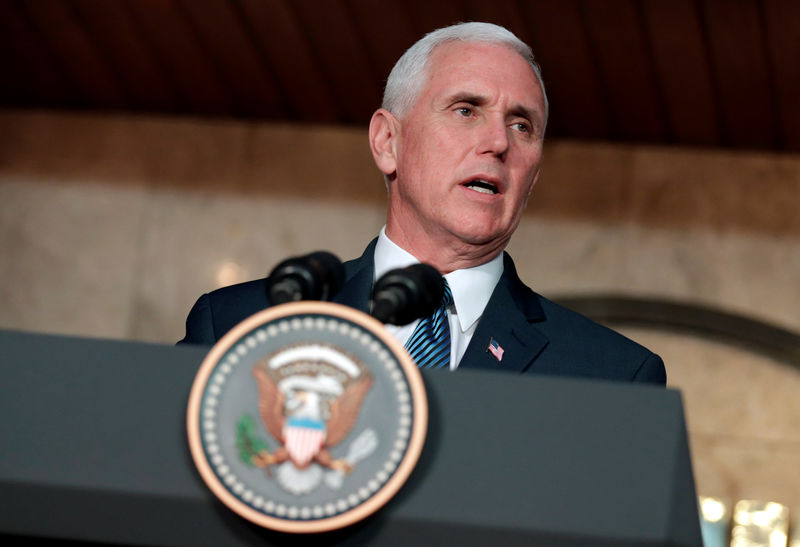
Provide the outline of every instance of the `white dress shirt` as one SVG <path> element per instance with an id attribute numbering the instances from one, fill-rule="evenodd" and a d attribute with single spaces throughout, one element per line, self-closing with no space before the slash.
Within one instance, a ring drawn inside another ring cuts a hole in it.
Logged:
<path id="1" fill-rule="evenodd" d="M 454 302 L 448 311 L 448 319 L 451 336 L 450 370 L 455 370 L 464 354 L 493 291 L 503 272 L 503 260 L 502 253 L 490 261 L 475 267 L 450 272 L 444 276 L 450 287 Z M 392 269 L 402 268 L 420 262 L 417 258 L 398 246 L 387 237 L 384 226 L 381 230 L 374 254 L 375 280 Z M 404 326 L 386 325 L 387 329 L 401 344 L 405 344 L 415 329 L 419 320 Z"/>

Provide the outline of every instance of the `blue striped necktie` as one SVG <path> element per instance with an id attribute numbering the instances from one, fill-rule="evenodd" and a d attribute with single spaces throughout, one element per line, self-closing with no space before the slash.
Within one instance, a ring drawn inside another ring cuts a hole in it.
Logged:
<path id="1" fill-rule="evenodd" d="M 446 311 L 453 302 L 452 293 L 446 280 L 444 280 L 444 291 L 442 303 L 431 315 L 421 319 L 405 346 L 411 356 L 420 368 L 438 368 L 448 366 L 450 362 L 450 331 Z"/>

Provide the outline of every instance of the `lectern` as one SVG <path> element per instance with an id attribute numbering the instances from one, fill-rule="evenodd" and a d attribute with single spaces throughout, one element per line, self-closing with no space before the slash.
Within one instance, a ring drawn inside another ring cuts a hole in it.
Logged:
<path id="1" fill-rule="evenodd" d="M 423 372 L 430 410 L 427 439 L 421 457 L 408 482 L 391 501 L 376 514 L 348 528 L 307 538 L 264 530 L 237 516 L 216 500 L 196 472 L 187 447 L 185 427 L 186 402 L 193 378 L 208 349 L 74 338 L 0 331 L 0 444 L 0 533 L 17 537 L 78 540 L 140 545 L 278 545 L 309 541 L 316 544 L 423 545 L 701 545 L 697 505 L 680 394 L 670 389 L 605 382 L 480 372 Z"/>

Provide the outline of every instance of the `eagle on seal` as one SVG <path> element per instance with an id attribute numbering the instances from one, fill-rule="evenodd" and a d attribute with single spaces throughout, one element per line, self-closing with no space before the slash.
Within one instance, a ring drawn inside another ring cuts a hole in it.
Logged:
<path id="1" fill-rule="evenodd" d="M 353 356 L 333 346 L 315 343 L 294 345 L 280 350 L 260 361 L 253 368 L 259 395 L 259 413 L 267 430 L 282 445 L 273 452 L 263 450 L 252 456 L 252 463 L 268 470 L 274 465 L 280 465 L 278 479 L 286 489 L 297 494 L 305 493 L 317 487 L 323 472 L 314 464 L 346 474 L 352 471 L 354 464 L 344 458 L 336 459 L 328 451 L 346 438 L 356 423 L 361 406 L 373 383 L 372 376 L 367 368 Z"/>

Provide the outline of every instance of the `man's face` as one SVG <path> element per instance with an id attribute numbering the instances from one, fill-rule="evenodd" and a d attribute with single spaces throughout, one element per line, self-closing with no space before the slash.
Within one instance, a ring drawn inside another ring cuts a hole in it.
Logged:
<path id="1" fill-rule="evenodd" d="M 505 46 L 493 44 L 452 42 L 441 45 L 433 52 L 428 69 L 429 79 L 413 107 L 400 120 L 395 149 L 395 179 L 390 184 L 389 236 L 399 243 L 426 237 L 439 243 L 486 247 L 498 252 L 504 248 L 517 226 L 540 169 L 545 115 L 542 91 L 533 70 L 519 54 Z"/>

